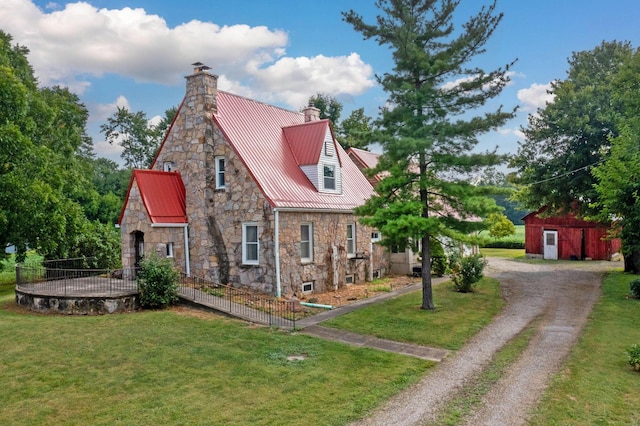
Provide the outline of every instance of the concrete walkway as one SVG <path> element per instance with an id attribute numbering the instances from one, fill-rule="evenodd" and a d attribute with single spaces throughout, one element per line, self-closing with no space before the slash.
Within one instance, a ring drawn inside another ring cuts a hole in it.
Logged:
<path id="1" fill-rule="evenodd" d="M 360 300 L 353 303 L 308 317 L 296 322 L 296 327 L 301 329 L 301 333 L 316 337 L 348 344 L 353 346 L 373 348 L 384 351 L 397 353 L 437 362 L 441 362 L 450 352 L 443 349 L 398 342 L 350 332 L 338 329 L 320 326 L 319 324 L 325 321 L 386 300 L 405 294 L 421 290 L 423 284 L 419 283 L 370 298 Z M 447 276 L 432 279 L 433 286 L 449 280 Z"/>
<path id="2" fill-rule="evenodd" d="M 289 329 L 298 329 L 302 334 L 355 346 L 372 348 L 438 362 L 442 361 L 450 352 L 444 349 L 427 347 L 414 344 L 403 343 L 350 332 L 338 329 L 320 326 L 319 324 L 328 320 L 401 295 L 421 290 L 422 284 L 418 283 L 396 290 L 369 298 L 359 300 L 353 303 L 319 313 L 294 322 L 269 314 L 262 310 L 256 309 L 219 297 L 213 296 L 191 287 L 180 287 L 177 291 L 183 302 L 252 322 Z M 432 285 L 435 286 L 450 279 L 447 276 L 432 279 Z"/>

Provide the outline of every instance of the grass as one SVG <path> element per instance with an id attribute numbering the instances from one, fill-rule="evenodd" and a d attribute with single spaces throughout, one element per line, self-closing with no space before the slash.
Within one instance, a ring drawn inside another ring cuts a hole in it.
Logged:
<path id="1" fill-rule="evenodd" d="M 16 277 L 15 266 L 15 254 L 11 254 L 5 259 L 0 259 L 0 285 L 7 284 L 15 284 Z M 25 263 L 33 263 L 42 261 L 43 257 L 39 255 L 32 251 L 27 253 L 27 257 Z"/>
<path id="2" fill-rule="evenodd" d="M 570 355 L 562 372 L 556 375 L 531 421 L 531 425 L 547 425 L 551 424 L 564 425 L 604 424 L 609 425 L 640 425 L 640 394 L 638 390 L 640 383 L 640 373 L 631 369 L 627 362 L 626 349 L 640 341 L 640 300 L 629 298 L 629 282 L 638 277 L 616 272 L 608 275 L 604 281 L 601 299 L 592 312 L 590 319 L 577 345 Z"/>
<path id="3" fill-rule="evenodd" d="M 0 402 L 0 417 L 3 424 L 90 424 L 94 425 L 201 424 L 251 424 L 324 425 L 345 424 L 360 417 L 389 397 L 421 378 L 434 363 L 409 357 L 345 345 L 267 328 L 252 328 L 241 322 L 207 314 L 197 314 L 185 310 L 151 311 L 130 314 L 81 317 L 41 315 L 19 312 L 13 301 L 13 285 L 1 285 L 0 290 Z M 289 355 L 302 355 L 303 361 L 287 361 Z"/>
<path id="4" fill-rule="evenodd" d="M 493 248 L 480 248 L 480 253 L 487 257 L 495 257 L 511 259 L 525 259 L 525 249 L 515 249 Z"/>
<path id="5" fill-rule="evenodd" d="M 323 326 L 345 329 L 355 332 L 398 341 L 415 343 L 423 345 L 441 347 L 453 350 L 461 348 L 468 339 L 489 323 L 500 310 L 503 305 L 497 281 L 485 277 L 476 285 L 474 293 L 458 293 L 451 290 L 451 283 L 447 282 L 433 288 L 433 294 L 436 309 L 432 311 L 420 309 L 422 292 L 418 291 L 394 298 L 382 303 L 355 311 L 349 314 L 324 322 Z"/>

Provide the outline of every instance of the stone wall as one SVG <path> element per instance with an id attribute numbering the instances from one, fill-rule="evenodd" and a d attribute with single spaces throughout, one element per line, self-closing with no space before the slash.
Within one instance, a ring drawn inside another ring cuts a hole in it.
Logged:
<path id="1" fill-rule="evenodd" d="M 329 291 L 337 287 L 347 286 L 346 277 L 352 275 L 354 284 L 370 280 L 373 270 L 383 277 L 389 270 L 389 257 L 387 251 L 377 244 L 371 244 L 371 228 L 357 223 L 356 217 L 350 213 L 290 212 L 279 212 L 281 279 L 282 295 L 300 294 L 302 282 L 313 282 L 315 292 Z M 312 223 L 313 237 L 313 261 L 303 262 L 300 255 L 300 241 L 301 237 L 300 224 Z M 347 227 L 349 223 L 356 223 L 356 250 L 358 254 L 354 259 L 347 256 Z M 334 262 L 334 253 L 338 254 Z M 337 268 L 334 274 L 334 264 Z M 333 279 L 337 275 L 337 282 Z"/>
<path id="2" fill-rule="evenodd" d="M 124 269 L 129 269 L 134 267 L 135 259 L 135 238 L 133 232 L 138 231 L 144 233 L 144 251 L 147 256 L 154 252 L 161 257 L 166 257 L 166 246 L 169 242 L 173 244 L 174 263 L 181 270 L 185 272 L 186 268 L 184 250 L 184 232 L 183 228 L 166 227 L 152 227 L 150 219 L 142 201 L 139 189 L 136 182 L 134 181 L 130 190 L 126 209 L 120 225 L 121 229 L 122 262 Z"/>

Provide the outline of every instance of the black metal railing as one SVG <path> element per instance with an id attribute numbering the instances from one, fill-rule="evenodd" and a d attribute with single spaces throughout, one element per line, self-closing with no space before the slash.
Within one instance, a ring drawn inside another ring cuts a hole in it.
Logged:
<path id="1" fill-rule="evenodd" d="M 180 295 L 196 303 L 251 321 L 272 326 L 288 328 L 295 328 L 297 321 L 308 314 L 308 309 L 303 309 L 298 301 L 290 300 L 284 300 L 262 293 L 248 289 L 238 288 L 228 285 L 214 283 L 200 278 L 183 276 L 179 291 Z"/>
<path id="2" fill-rule="evenodd" d="M 52 295 L 69 296 L 73 295 L 78 296 L 107 295 L 133 293 L 138 291 L 135 275 L 135 269 L 91 269 L 85 268 L 81 269 L 69 268 L 73 263 L 69 262 L 65 265 L 59 264 L 55 266 L 66 266 L 66 268 L 55 268 L 43 266 L 16 264 L 16 290 L 25 292 Z"/>

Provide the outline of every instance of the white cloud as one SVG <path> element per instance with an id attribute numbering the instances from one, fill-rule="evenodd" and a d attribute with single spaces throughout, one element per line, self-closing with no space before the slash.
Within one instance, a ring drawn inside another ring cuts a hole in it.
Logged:
<path id="1" fill-rule="evenodd" d="M 547 93 L 551 88 L 551 83 L 541 84 L 534 83 L 528 88 L 518 90 L 517 95 L 519 101 L 523 103 L 523 111 L 532 112 L 536 111 L 540 108 L 544 108 L 546 104 L 553 101 L 555 95 Z"/>
<path id="2" fill-rule="evenodd" d="M 358 95 L 374 85 L 372 68 L 355 53 L 345 56 L 285 57 L 289 34 L 282 30 L 258 26 L 239 25 L 221 26 L 208 22 L 193 20 L 171 28 L 161 16 L 148 14 L 143 8 L 99 9 L 85 2 L 69 3 L 63 6 L 53 3 L 47 5 L 48 12 L 41 10 L 29 0 L 3 0 L 0 4 L 0 28 L 11 34 L 16 42 L 30 49 L 29 59 L 42 85 L 62 84 L 81 95 L 90 85 L 90 81 L 108 74 L 120 75 L 137 81 L 170 85 L 182 84 L 182 76 L 189 71 L 188 64 L 199 61 L 212 67 L 213 72 L 226 78 L 220 80 L 241 93 L 249 92 L 259 95 L 273 94 L 275 100 L 285 102 L 295 108 L 305 104 L 309 96 L 317 92 L 332 94 Z"/>
<path id="3" fill-rule="evenodd" d="M 107 104 L 103 104 L 89 105 L 88 108 L 90 112 L 91 121 L 96 121 L 101 123 L 105 122 L 107 118 L 117 111 L 118 107 L 127 109 L 131 110 L 130 104 L 127 98 L 121 95 L 112 103 Z"/>

